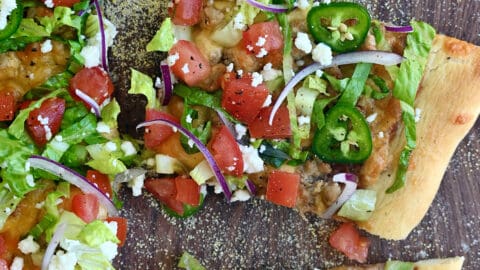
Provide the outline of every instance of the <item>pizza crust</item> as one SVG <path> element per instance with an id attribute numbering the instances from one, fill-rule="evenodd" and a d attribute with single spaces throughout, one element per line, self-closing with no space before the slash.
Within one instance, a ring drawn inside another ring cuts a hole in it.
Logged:
<path id="1" fill-rule="evenodd" d="M 414 263 L 414 269 L 417 270 L 461 270 L 464 261 L 464 257 L 451 257 L 453 258 L 436 259 L 432 259 L 420 261 Z M 331 269 L 330 270 L 384 270 L 384 264 L 374 264 L 376 265 L 356 266 L 342 266 Z"/>
<path id="2" fill-rule="evenodd" d="M 376 209 L 368 221 L 357 223 L 361 228 L 383 238 L 396 240 L 405 239 L 415 226 L 422 220 L 433 200 L 441 182 L 444 173 L 457 146 L 475 123 L 480 111 L 480 92 L 477 88 L 480 84 L 480 47 L 460 40 L 442 35 L 437 35 L 434 41 L 423 79 L 419 88 L 415 106 L 422 111 L 420 120 L 417 124 L 417 147 L 412 154 L 405 187 L 392 194 L 386 194 L 385 190 L 393 183 L 399 155 L 405 144 L 403 128 L 399 129 L 391 144 L 394 163 L 381 174 L 376 184 L 367 188 L 376 190 L 378 194 Z"/>

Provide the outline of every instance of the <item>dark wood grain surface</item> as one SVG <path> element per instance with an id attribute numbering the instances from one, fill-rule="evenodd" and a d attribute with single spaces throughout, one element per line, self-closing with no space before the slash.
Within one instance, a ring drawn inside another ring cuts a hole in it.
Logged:
<path id="1" fill-rule="evenodd" d="M 148 196 L 132 197 L 129 190 L 124 189 L 121 196 L 125 203 L 122 215 L 129 218 L 129 231 L 127 243 L 121 250 L 115 265 L 120 269 L 173 269 L 183 251 L 188 251 L 195 256 L 209 269 L 321 269 L 344 263 L 353 263 L 329 247 L 326 239 L 337 223 L 312 217 L 302 218 L 297 212 L 258 200 L 241 203 L 226 204 L 221 196 L 213 195 L 208 196 L 203 210 L 195 217 L 183 220 L 170 218 L 161 211 L 159 205 Z M 391 259 L 414 260 L 461 255 L 466 257 L 464 269 L 480 269 L 480 120 L 459 146 L 449 165 L 438 193 L 425 218 L 405 241 L 387 241 L 369 235 L 372 242 L 368 261 L 374 263 Z M 119 34 L 111 54 L 111 68 L 114 74 L 117 91 L 126 91 L 129 86 L 129 68 L 132 67 L 157 77 L 161 54 L 145 52 L 145 45 L 156 31 L 165 12 L 165 1 L 153 0 L 136 0 L 120 1 L 105 1 L 107 16 L 118 26 Z M 402 25 L 414 18 L 430 22 L 440 32 L 480 45 L 480 0 L 468 0 L 436 1 L 432 0 L 402 1 L 363 1 L 376 18 Z"/>

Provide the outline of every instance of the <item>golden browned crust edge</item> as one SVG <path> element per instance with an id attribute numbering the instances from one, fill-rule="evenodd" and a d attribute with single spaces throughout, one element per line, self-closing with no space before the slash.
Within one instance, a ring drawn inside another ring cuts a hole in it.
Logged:
<path id="1" fill-rule="evenodd" d="M 434 259 L 425 260 L 414 263 L 415 270 L 461 270 L 464 261 L 464 257 L 450 257 L 452 258 Z M 362 266 L 342 266 L 330 269 L 331 270 L 366 270 L 383 269 L 383 264 L 376 264 L 378 265 Z"/>
<path id="2" fill-rule="evenodd" d="M 432 202 L 440 184 L 450 159 L 458 145 L 474 124 L 480 112 L 480 47 L 443 35 L 437 35 L 434 41 L 423 79 L 420 86 L 416 101 L 416 108 L 422 109 L 421 118 L 417 125 L 417 147 L 412 154 L 405 187 L 392 194 L 386 194 L 385 190 L 391 185 L 394 179 L 399 155 L 405 143 L 403 132 L 398 132 L 392 143 L 391 152 L 395 161 L 385 172 L 381 174 L 376 184 L 370 188 L 376 190 L 378 194 L 376 209 L 369 220 L 358 224 L 362 229 L 384 238 L 397 240 L 404 239 L 423 218 Z"/>

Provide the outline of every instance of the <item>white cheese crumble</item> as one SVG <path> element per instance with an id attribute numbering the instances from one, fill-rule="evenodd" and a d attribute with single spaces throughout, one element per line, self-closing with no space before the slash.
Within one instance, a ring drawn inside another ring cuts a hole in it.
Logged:
<path id="1" fill-rule="evenodd" d="M 246 127 L 240 124 L 235 124 L 234 129 L 235 127 L 236 135 L 236 139 L 239 140 L 244 136 L 246 135 L 247 129 Z"/>
<path id="2" fill-rule="evenodd" d="M 306 54 L 310 54 L 312 52 L 312 48 L 313 48 L 310 40 L 308 36 L 308 34 L 302 32 L 298 32 L 294 43 L 297 48 L 302 51 L 306 53 Z"/>
<path id="3" fill-rule="evenodd" d="M 379 139 L 380 138 L 384 138 L 384 132 L 380 131 L 378 134 Z"/>
<path id="4" fill-rule="evenodd" d="M 145 175 L 146 174 L 143 174 L 129 181 L 127 185 L 132 189 L 132 195 L 135 196 L 140 196 L 142 193 L 142 189 L 144 185 Z"/>
<path id="5" fill-rule="evenodd" d="M 269 107 L 267 106 L 271 105 L 272 101 L 272 96 L 270 93 L 266 98 L 263 104 L 262 103 L 262 108 Z"/>
<path id="6" fill-rule="evenodd" d="M 255 45 L 259 47 L 260 47 L 264 46 L 266 42 L 266 38 L 267 36 L 264 37 L 260 36 L 257 41 Z"/>
<path id="7" fill-rule="evenodd" d="M 234 68 L 234 67 L 233 63 L 231 63 L 226 67 L 226 71 L 228 72 L 232 72 Z"/>
<path id="8" fill-rule="evenodd" d="M 174 53 L 176 54 L 170 55 L 167 57 L 167 63 L 169 67 L 174 66 L 176 62 L 180 57 L 179 58 L 179 54 L 178 52 Z"/>
<path id="9" fill-rule="evenodd" d="M 123 152 L 124 152 L 125 156 L 129 156 L 133 155 L 137 153 L 137 151 L 134 146 L 132 142 L 128 141 L 125 141 L 121 143 L 120 147 Z"/>
<path id="10" fill-rule="evenodd" d="M 318 43 L 312 52 L 312 59 L 317 62 L 318 62 L 323 65 L 329 65 L 332 63 L 333 57 L 331 48 L 327 45 L 323 43 Z"/>
<path id="11" fill-rule="evenodd" d="M 28 254 L 37 252 L 38 251 L 40 247 L 38 243 L 33 239 L 33 236 L 29 235 L 29 236 L 18 243 L 18 247 L 20 251 L 24 254 Z"/>
<path id="12" fill-rule="evenodd" d="M 24 266 L 24 259 L 21 257 L 15 257 L 10 267 L 10 270 L 22 270 Z"/>
<path id="13" fill-rule="evenodd" d="M 260 145 L 259 149 L 259 153 L 264 153 L 264 152 L 266 149 L 265 145 L 261 144 L 263 145 Z"/>
<path id="14" fill-rule="evenodd" d="M 415 111 L 415 121 L 417 124 L 420 120 L 422 116 L 421 113 L 422 115 L 422 109 L 418 108 L 416 108 Z"/>
<path id="15" fill-rule="evenodd" d="M 181 69 L 184 74 L 188 74 L 190 72 L 189 68 L 188 63 L 185 63 Z"/>
<path id="16" fill-rule="evenodd" d="M 316 69 L 315 75 L 320 78 L 323 76 L 323 71 L 319 69 L 317 71 Z"/>
<path id="17" fill-rule="evenodd" d="M 299 0 L 296 2 L 298 7 L 299 8 L 303 10 L 308 9 L 310 5 L 309 2 L 309 0 Z"/>
<path id="18" fill-rule="evenodd" d="M 41 125 L 48 125 L 49 123 L 49 117 L 47 117 L 43 118 L 42 115 L 38 115 L 37 118 L 37 119 Z"/>
<path id="19" fill-rule="evenodd" d="M 44 41 L 41 45 L 41 52 L 45 54 L 46 53 L 51 52 L 53 49 L 52 43 L 50 39 L 48 39 Z"/>
<path id="20" fill-rule="evenodd" d="M 246 28 L 245 17 L 243 14 L 244 13 L 239 12 L 234 18 L 233 21 L 233 28 L 236 30 L 242 30 L 242 31 Z"/>
<path id="21" fill-rule="evenodd" d="M 48 270 L 74 270 L 78 260 L 77 256 L 72 252 L 66 252 L 68 253 L 63 252 L 65 251 L 59 250 L 52 258 L 48 267 Z"/>
<path id="22" fill-rule="evenodd" d="M 370 123 L 374 122 L 376 119 L 378 115 L 378 113 L 374 113 L 370 115 L 366 118 L 366 120 L 369 124 Z"/>
<path id="23" fill-rule="evenodd" d="M 300 126 L 305 125 L 309 125 L 311 121 L 311 117 L 302 115 L 298 117 L 298 125 Z"/>
<path id="24" fill-rule="evenodd" d="M 49 126 L 45 125 L 43 127 L 45 131 L 45 136 L 47 141 L 49 141 L 52 137 L 53 135 Z"/>
<path id="25" fill-rule="evenodd" d="M 282 71 L 278 70 L 272 68 L 272 64 L 271 63 L 267 63 L 263 68 L 263 70 L 261 71 L 264 81 L 270 81 L 275 79 L 280 76 L 282 76 Z"/>
<path id="26" fill-rule="evenodd" d="M 248 191 L 244 190 L 235 190 L 237 191 L 233 192 L 231 199 L 231 202 L 240 201 L 246 201 L 250 199 L 251 197 L 250 193 Z"/>
<path id="27" fill-rule="evenodd" d="M 114 243 L 110 241 L 105 241 L 107 242 L 102 243 L 99 247 L 103 255 L 105 255 L 105 259 L 106 258 L 110 261 L 112 261 L 114 259 L 118 252 L 117 249 L 118 248 L 117 244 Z"/>
<path id="28" fill-rule="evenodd" d="M 256 87 L 260 85 L 262 82 L 263 84 L 263 77 L 260 73 L 256 72 L 255 72 L 253 73 L 252 74 L 252 79 L 251 86 Z"/>
<path id="29" fill-rule="evenodd" d="M 97 132 L 101 133 L 105 133 L 109 134 L 111 131 L 110 127 L 105 123 L 106 122 L 101 121 L 99 122 L 98 123 L 96 129 Z"/>
<path id="30" fill-rule="evenodd" d="M 84 63 L 85 67 L 89 68 L 98 66 L 100 64 L 100 60 L 101 54 L 99 47 L 91 45 L 88 45 L 81 49 L 80 55 L 85 59 Z"/>
<path id="31" fill-rule="evenodd" d="M 7 18 L 16 7 L 17 7 L 16 0 L 1 0 L 0 3 L 0 30 L 4 29 L 6 27 L 7 23 Z"/>
<path id="32" fill-rule="evenodd" d="M 260 51 L 257 53 L 256 57 L 258 58 L 262 58 L 265 57 L 268 53 L 266 49 L 262 47 L 261 49 L 260 47 Z"/>
<path id="33" fill-rule="evenodd" d="M 263 171 L 264 167 L 264 163 L 263 161 L 259 156 L 257 149 L 256 149 L 252 146 L 248 146 L 240 145 L 239 143 L 239 147 L 242 153 L 242 158 L 244 162 L 244 172 L 249 173 L 254 173 Z"/>
<path id="34" fill-rule="evenodd" d="M 44 3 L 46 7 L 50 8 L 54 8 L 54 5 L 53 0 L 45 0 Z"/>
<path id="35" fill-rule="evenodd" d="M 187 114 L 185 121 L 186 121 L 186 122 L 191 124 L 193 120 L 190 114 Z"/>
<path id="36" fill-rule="evenodd" d="M 105 149 L 109 152 L 113 152 L 117 150 L 117 146 L 116 143 L 110 141 L 106 143 L 105 144 Z"/>
<path id="37" fill-rule="evenodd" d="M 243 75 L 243 70 L 239 69 L 241 70 L 237 70 L 237 75 L 240 77 L 244 76 Z"/>

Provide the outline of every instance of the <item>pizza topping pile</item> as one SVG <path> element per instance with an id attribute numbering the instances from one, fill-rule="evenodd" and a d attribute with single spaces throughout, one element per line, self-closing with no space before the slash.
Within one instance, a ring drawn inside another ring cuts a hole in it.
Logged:
<path id="1" fill-rule="evenodd" d="M 107 48 L 112 45 L 116 32 L 116 27 L 103 17 L 97 1 L 81 0 L 56 0 L 52 1 L 13 1 L 17 6 L 7 15 L 4 6 L 12 1 L 2 1 L 1 15 L 6 17 L 6 23 L 0 30 L 0 206 L 0 265 L 12 269 L 75 269 L 79 267 L 83 269 L 112 269 L 112 261 L 126 237 L 127 219 L 117 217 L 118 198 L 111 182 L 115 175 L 126 170 L 128 165 L 135 163 L 138 147 L 133 140 L 121 138 L 118 133 L 116 117 L 120 111 L 119 105 L 113 98 L 114 87 L 108 71 Z"/>

